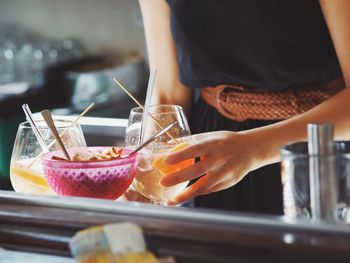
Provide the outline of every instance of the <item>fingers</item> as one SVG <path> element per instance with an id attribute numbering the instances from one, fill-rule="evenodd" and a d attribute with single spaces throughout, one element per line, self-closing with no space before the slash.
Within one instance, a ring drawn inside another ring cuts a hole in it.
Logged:
<path id="1" fill-rule="evenodd" d="M 184 202 L 193 198 L 197 196 L 202 195 L 208 194 L 226 189 L 234 185 L 240 181 L 245 175 L 241 173 L 235 173 L 236 175 L 233 174 L 233 167 L 228 163 L 216 170 L 202 177 L 195 183 L 187 188 L 179 195 L 174 199 L 168 202 L 169 205 L 175 205 Z"/>
<path id="2" fill-rule="evenodd" d="M 214 176 L 222 178 L 222 180 L 217 182 L 215 185 L 208 189 L 206 193 L 204 194 L 208 194 L 220 191 L 231 187 L 235 185 L 242 180 L 245 175 L 244 173 L 234 170 L 233 172 L 233 168 L 228 164 L 225 165 L 218 170 L 212 175 Z"/>
<path id="3" fill-rule="evenodd" d="M 163 186 L 167 187 L 191 180 L 192 180 L 201 176 L 204 174 L 209 172 L 217 168 L 219 164 L 218 165 L 218 160 L 215 158 L 207 158 L 207 160 L 198 162 L 184 169 L 174 173 L 167 175 L 166 175 L 162 178 L 160 182 Z"/>
<path id="4" fill-rule="evenodd" d="M 209 175 L 204 175 L 206 176 L 201 177 L 197 182 L 188 187 L 180 194 L 172 200 L 168 201 L 168 205 L 176 205 L 182 203 L 195 197 L 203 194 L 208 188 L 209 187 L 210 188 L 215 185 L 215 178 L 214 178 Z"/>
<path id="5" fill-rule="evenodd" d="M 201 154 L 199 155 L 207 155 L 208 153 L 208 148 L 210 147 L 205 147 L 205 145 L 201 143 L 197 143 L 199 144 L 190 145 L 185 148 L 170 154 L 165 158 L 165 162 L 170 165 L 175 164 L 182 161 L 198 157 L 199 153 Z"/>
<path id="6" fill-rule="evenodd" d="M 226 182 L 219 182 L 219 183 L 215 185 L 209 189 L 205 192 L 202 194 L 209 194 L 214 193 L 228 188 L 230 187 L 228 187 Z"/>

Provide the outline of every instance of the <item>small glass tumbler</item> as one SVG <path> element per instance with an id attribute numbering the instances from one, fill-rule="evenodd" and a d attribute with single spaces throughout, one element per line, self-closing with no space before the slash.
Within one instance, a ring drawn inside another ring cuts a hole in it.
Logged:
<path id="1" fill-rule="evenodd" d="M 183 182 L 169 187 L 165 187 L 160 184 L 161 178 L 167 174 L 181 170 L 193 164 L 194 160 L 190 159 L 171 166 L 164 164 L 162 160 L 171 152 L 188 144 L 188 137 L 191 133 L 184 113 L 182 107 L 175 105 L 155 105 L 150 107 L 147 119 L 143 122 L 144 115 L 143 109 L 139 107 L 131 110 L 129 117 L 129 121 L 125 137 L 126 146 L 131 149 L 135 148 L 142 142 L 142 125 L 144 125 L 144 139 L 149 138 L 158 132 L 162 127 L 166 127 L 172 123 L 177 122 L 175 126 L 170 129 L 166 134 L 160 136 L 145 147 L 139 151 L 135 178 L 132 184 L 137 191 L 144 196 L 150 199 L 153 203 L 166 205 L 167 201 L 175 197 L 186 188 L 188 182 Z"/>
<path id="2" fill-rule="evenodd" d="M 297 219 L 312 219 L 310 192 L 310 164 L 315 156 L 309 155 L 308 152 L 308 142 L 298 142 L 286 145 L 281 148 L 283 193 L 284 213 L 288 218 Z M 336 185 L 337 191 L 336 195 L 337 202 L 335 214 L 337 222 L 350 223 L 350 215 L 349 211 L 350 205 L 350 142 L 338 141 L 334 143 L 335 154 L 317 157 L 323 162 L 332 162 L 334 165 L 334 170 L 336 181 Z"/>
<path id="3" fill-rule="evenodd" d="M 12 185 L 15 191 L 20 193 L 37 194 L 54 194 L 47 182 L 42 169 L 41 159 L 43 152 L 41 147 L 34 134 L 30 124 L 26 121 L 19 125 L 15 141 L 11 158 L 10 171 L 10 177 Z M 62 120 L 54 120 L 57 129 L 65 146 L 68 150 L 70 148 L 87 147 L 83 133 L 79 124 L 77 123 L 72 126 L 70 121 Z M 60 149 L 50 131 L 44 121 L 36 121 L 36 124 L 42 135 L 44 140 L 50 151 L 56 150 Z"/>

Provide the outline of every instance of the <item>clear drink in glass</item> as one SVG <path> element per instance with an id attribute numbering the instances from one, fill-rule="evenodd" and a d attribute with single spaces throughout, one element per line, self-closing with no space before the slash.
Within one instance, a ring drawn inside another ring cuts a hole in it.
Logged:
<path id="1" fill-rule="evenodd" d="M 28 122 L 24 122 L 19 125 L 16 137 L 11 158 L 10 171 L 10 177 L 13 188 L 16 192 L 34 194 L 54 194 L 50 188 L 42 171 L 41 156 L 44 153 L 36 138 L 30 125 Z M 62 120 L 55 120 L 55 124 L 64 144 L 68 148 L 86 147 L 85 139 L 79 123 L 72 126 L 70 121 Z M 36 124 L 41 133 L 46 144 L 51 151 L 59 149 L 49 129 L 43 121 L 37 121 Z"/>

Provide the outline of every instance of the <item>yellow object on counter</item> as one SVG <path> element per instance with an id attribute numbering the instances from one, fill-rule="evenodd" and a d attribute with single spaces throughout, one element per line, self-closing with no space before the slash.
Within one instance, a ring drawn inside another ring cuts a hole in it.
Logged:
<path id="1" fill-rule="evenodd" d="M 80 263 L 110 263 L 115 261 L 108 251 L 99 251 L 99 252 L 88 254 L 83 256 L 77 257 L 77 261 Z"/>
<path id="2" fill-rule="evenodd" d="M 101 251 L 99 252 L 84 256 L 80 258 L 78 258 L 78 262 L 81 263 L 157 263 L 159 262 L 154 255 L 148 252 L 136 253 L 131 253 L 123 255 L 111 255 L 110 252 L 106 251 Z"/>
<path id="3" fill-rule="evenodd" d="M 115 263 L 142 263 L 159 263 L 159 262 L 155 256 L 152 253 L 148 252 L 144 252 L 140 253 L 131 253 L 122 255 L 118 255 L 114 256 Z"/>
<path id="4" fill-rule="evenodd" d="M 145 242 L 142 234 L 142 230 L 137 226 L 131 223 L 119 223 L 117 224 L 111 224 L 89 228 L 85 230 L 80 231 L 74 236 L 70 242 L 70 248 L 73 255 L 78 261 L 80 263 L 154 263 L 159 263 L 156 257 L 151 253 L 145 250 Z"/>

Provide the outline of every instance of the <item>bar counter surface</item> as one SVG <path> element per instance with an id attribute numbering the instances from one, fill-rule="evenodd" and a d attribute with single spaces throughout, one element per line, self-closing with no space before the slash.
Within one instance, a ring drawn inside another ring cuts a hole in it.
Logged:
<path id="1" fill-rule="evenodd" d="M 119 222 L 134 222 L 143 228 L 149 250 L 160 256 L 174 256 L 178 263 L 187 262 L 316 262 L 350 262 L 350 225 L 319 224 L 302 221 L 292 221 L 282 217 L 277 217 L 258 215 L 176 207 L 161 207 L 153 205 L 133 202 L 117 202 L 93 199 L 31 195 L 25 195 L 7 191 L 0 191 L 0 246 L 6 249 L 65 256 L 70 257 L 68 243 L 70 239 L 77 231 L 91 226 Z"/>

